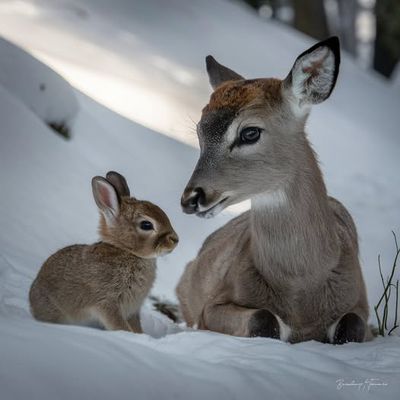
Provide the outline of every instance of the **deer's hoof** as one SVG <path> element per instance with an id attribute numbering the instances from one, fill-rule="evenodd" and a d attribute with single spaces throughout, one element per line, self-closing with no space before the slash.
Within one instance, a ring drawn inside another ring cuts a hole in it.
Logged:
<path id="1" fill-rule="evenodd" d="M 336 328 L 333 340 L 333 344 L 343 344 L 349 342 L 363 342 L 365 335 L 366 331 L 366 327 L 364 322 L 357 314 L 353 313 L 346 313 L 340 320 Z"/>
<path id="2" fill-rule="evenodd" d="M 255 312 L 252 316 L 249 322 L 249 337 L 267 337 L 271 338 L 280 339 L 280 330 L 278 321 L 276 317 L 269 311 L 264 309 L 260 309 Z"/>

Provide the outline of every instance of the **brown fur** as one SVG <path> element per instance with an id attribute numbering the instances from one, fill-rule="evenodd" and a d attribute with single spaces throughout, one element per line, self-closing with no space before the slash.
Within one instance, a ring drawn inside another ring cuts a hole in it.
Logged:
<path id="1" fill-rule="evenodd" d="M 36 319 L 47 322 L 79 324 L 98 323 L 111 330 L 125 330 L 138 333 L 142 332 L 139 316 L 140 307 L 152 287 L 155 277 L 156 257 L 164 252 L 170 252 L 175 248 L 178 238 L 164 212 L 154 204 L 129 197 L 116 185 L 119 202 L 118 211 L 112 220 L 106 218 L 107 208 L 100 208 L 101 212 L 99 232 L 102 241 L 91 245 L 73 245 L 60 250 L 48 258 L 40 270 L 31 287 L 29 296 L 32 314 Z M 140 220 L 152 220 L 154 227 L 154 231 L 144 231 L 140 229 Z M 97 204 L 103 204 L 100 191 L 93 187 L 96 200 L 102 200 Z M 97 178 L 112 192 L 114 187 L 101 178 Z M 123 179 L 119 174 L 113 172 L 114 178 Z M 94 184 L 98 181 L 94 177 Z"/>
<path id="2" fill-rule="evenodd" d="M 210 112 L 219 110 L 225 108 L 229 108 L 237 112 L 241 109 L 252 104 L 262 104 L 272 108 L 281 103 L 281 81 L 277 79 L 257 79 L 253 80 L 228 81 L 220 85 L 211 96 L 210 101 L 203 110 L 203 116 Z"/>

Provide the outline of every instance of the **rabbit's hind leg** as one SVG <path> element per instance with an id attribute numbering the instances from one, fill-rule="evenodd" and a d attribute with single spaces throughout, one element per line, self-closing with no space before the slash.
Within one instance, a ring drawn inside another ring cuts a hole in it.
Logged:
<path id="1" fill-rule="evenodd" d="M 128 319 L 128 322 L 131 328 L 134 333 L 143 333 L 143 331 L 141 325 L 139 312 L 138 312 L 134 314 Z"/>
<path id="2" fill-rule="evenodd" d="M 50 296 L 39 289 L 33 288 L 30 293 L 30 304 L 31 312 L 35 319 L 39 320 L 43 322 L 58 323 L 67 323 L 66 317 L 60 308 L 56 304 Z"/>
<path id="3" fill-rule="evenodd" d="M 121 310 L 116 306 L 105 306 L 97 308 L 98 317 L 100 321 L 103 325 L 106 330 L 123 330 L 127 331 L 132 332 L 132 330 L 129 324 L 126 320 L 122 315 Z"/>

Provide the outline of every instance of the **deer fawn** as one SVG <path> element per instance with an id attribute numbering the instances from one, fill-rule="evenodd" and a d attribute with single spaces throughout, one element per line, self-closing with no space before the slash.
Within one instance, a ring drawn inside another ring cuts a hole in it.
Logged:
<path id="1" fill-rule="evenodd" d="M 207 71 L 214 91 L 197 127 L 200 149 L 200 157 L 181 200 L 184 212 L 204 217 L 212 217 L 228 206 L 250 198 L 251 209 L 232 220 L 207 238 L 195 259 L 189 263 L 177 287 L 177 293 L 184 318 L 188 325 L 237 336 L 260 336 L 276 338 L 294 343 L 311 339 L 338 344 L 350 341 L 361 342 L 373 337 L 367 323 L 369 310 L 364 282 L 358 258 L 357 232 L 351 216 L 341 203 L 328 195 L 317 160 L 304 131 L 305 123 L 312 105 L 320 103 L 329 97 L 335 85 L 339 69 L 340 57 L 339 41 L 335 36 L 311 47 L 297 58 L 288 76 L 283 80 L 269 78 L 248 80 L 220 64 L 211 56 L 206 57 Z"/>

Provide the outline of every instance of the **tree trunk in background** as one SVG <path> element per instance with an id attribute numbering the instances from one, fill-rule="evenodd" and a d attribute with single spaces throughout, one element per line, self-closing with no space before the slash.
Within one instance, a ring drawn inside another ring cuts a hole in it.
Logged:
<path id="1" fill-rule="evenodd" d="M 276 19 L 277 19 L 277 13 L 279 6 L 279 0 L 242 0 L 258 11 L 261 6 L 265 4 L 270 6 L 272 11 L 272 15 L 271 18 Z"/>
<path id="2" fill-rule="evenodd" d="M 374 69 L 387 77 L 390 77 L 400 57 L 400 0 L 377 0 L 375 9 L 376 13 L 376 35 L 374 57 L 373 63 Z"/>
<path id="3" fill-rule="evenodd" d="M 294 14 L 294 27 L 304 33 L 310 36 L 320 40 L 327 38 L 329 34 L 323 0 L 293 0 Z"/>
<path id="4" fill-rule="evenodd" d="M 338 4 L 339 24 L 339 35 L 341 40 L 341 44 L 344 49 L 348 52 L 354 56 L 356 56 L 357 52 L 357 45 L 355 24 L 356 16 L 358 8 L 358 4 L 357 0 L 337 0 Z"/>
<path id="5" fill-rule="evenodd" d="M 276 0 L 271 0 L 270 3 L 270 5 L 272 9 L 272 17 L 273 19 L 277 19 L 278 5 L 278 1 Z"/>

